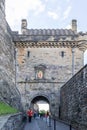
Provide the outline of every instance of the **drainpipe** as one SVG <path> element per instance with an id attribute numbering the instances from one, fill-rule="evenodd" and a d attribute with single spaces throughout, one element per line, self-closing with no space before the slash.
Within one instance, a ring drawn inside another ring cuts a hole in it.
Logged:
<path id="1" fill-rule="evenodd" d="M 74 73 L 75 68 L 74 59 L 74 53 L 75 51 L 73 47 L 72 49 L 72 76 L 73 76 L 75 72 Z"/>
<path id="2" fill-rule="evenodd" d="M 17 57 L 17 49 L 15 48 L 14 52 L 15 50 L 15 55 L 14 53 L 15 57 L 14 56 L 15 60 L 15 88 L 19 96 L 21 96 L 21 95 L 17 87 L 17 77 L 18 79 L 17 74 L 18 69 L 17 71 L 18 68 Z"/>
<path id="3" fill-rule="evenodd" d="M 16 82 L 17 78 L 17 58 L 16 57 L 17 51 L 15 47 L 14 51 L 15 55 L 14 53 L 15 63 L 15 85 L 17 88 L 17 80 Z"/>

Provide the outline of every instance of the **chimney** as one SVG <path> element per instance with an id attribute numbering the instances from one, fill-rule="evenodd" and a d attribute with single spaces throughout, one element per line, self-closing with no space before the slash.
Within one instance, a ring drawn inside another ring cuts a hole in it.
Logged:
<path id="1" fill-rule="evenodd" d="M 72 30 L 75 32 L 77 32 L 77 20 L 73 19 L 72 22 Z"/>
<path id="2" fill-rule="evenodd" d="M 27 20 L 26 19 L 22 19 L 21 24 L 21 32 L 22 34 L 26 34 L 27 26 Z"/>

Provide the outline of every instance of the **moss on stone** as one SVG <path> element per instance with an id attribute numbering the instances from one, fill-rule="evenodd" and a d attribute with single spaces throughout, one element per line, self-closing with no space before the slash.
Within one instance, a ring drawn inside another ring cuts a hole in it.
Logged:
<path id="1" fill-rule="evenodd" d="M 13 108 L 7 104 L 6 104 L 2 102 L 0 102 L 0 115 L 13 114 L 18 112 L 18 110 L 14 108 Z"/>

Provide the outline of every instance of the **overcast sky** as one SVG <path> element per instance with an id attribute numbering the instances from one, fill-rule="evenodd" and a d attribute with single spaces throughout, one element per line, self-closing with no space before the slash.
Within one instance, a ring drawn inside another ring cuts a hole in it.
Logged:
<path id="1" fill-rule="evenodd" d="M 87 9 L 87 0 L 6 0 L 6 18 L 10 26 L 13 31 L 19 31 L 20 33 L 21 24 L 21 20 L 23 19 L 27 19 L 28 23 L 28 28 L 34 28 L 32 29 L 39 28 L 70 28 L 72 18 L 73 19 L 77 19 L 78 31 L 80 31 L 87 32 L 87 19 L 86 15 Z M 87 62 L 87 57 L 85 59 L 85 65 Z M 86 57 L 87 56 L 87 52 L 85 56 Z"/>

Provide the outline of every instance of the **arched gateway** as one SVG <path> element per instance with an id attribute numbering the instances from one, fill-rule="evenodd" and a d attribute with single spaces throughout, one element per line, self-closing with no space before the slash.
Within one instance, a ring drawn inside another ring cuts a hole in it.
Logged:
<path id="1" fill-rule="evenodd" d="M 31 99 L 30 104 L 31 108 L 33 108 L 38 110 L 38 109 L 37 106 L 38 108 L 37 103 L 39 102 L 43 102 L 44 104 L 44 102 L 48 104 L 49 104 L 49 109 L 50 107 L 50 101 L 48 96 L 44 95 L 40 94 L 42 95 L 36 95 L 32 98 L 34 99 Z M 44 110 L 44 105 L 43 108 Z M 34 107 L 34 105 L 35 105 L 35 106 Z M 35 107 L 36 107 L 37 108 L 35 108 Z"/>
<path id="2" fill-rule="evenodd" d="M 48 103 L 49 104 L 50 104 L 50 100 L 48 96 L 41 94 L 42 95 L 39 94 L 37 95 L 36 95 L 31 99 L 30 103 L 33 104 L 31 103 L 36 103 L 38 101 L 42 100 Z"/>
<path id="3" fill-rule="evenodd" d="M 28 109 L 28 107 L 33 108 L 31 109 L 35 109 L 34 106 L 35 104 L 35 107 L 38 107 L 36 106 L 39 101 L 43 102 L 44 105 L 44 102 L 48 104 L 49 104 L 49 110 L 52 114 L 55 110 L 52 108 L 55 107 L 54 99 L 55 97 L 55 99 L 57 99 L 54 95 L 55 95 L 56 94 L 52 93 L 53 95 L 50 95 L 51 94 L 47 95 L 42 93 L 40 93 L 36 95 L 32 95 L 34 96 L 30 98 L 32 99 L 28 100 L 26 109 Z M 43 104 L 43 108 L 44 110 L 44 106 Z M 54 96 L 53 98 L 52 96 Z M 37 109 L 39 108 L 37 108 L 35 108 Z M 58 103 L 58 100 L 57 101 Z M 53 110 L 54 110 L 54 111 L 53 112 Z"/>
<path id="4" fill-rule="evenodd" d="M 29 108 L 30 104 L 37 100 L 39 100 L 39 98 L 43 98 L 47 101 L 49 101 L 50 106 L 52 114 L 57 116 L 59 115 L 58 110 L 59 112 L 60 96 L 60 90 L 61 86 L 65 84 L 84 64 L 83 60 L 84 50 L 85 50 L 87 45 L 85 40 L 84 42 L 85 35 L 84 37 L 83 35 L 83 40 L 80 33 L 77 33 L 77 27 L 76 20 L 72 20 L 72 29 L 66 30 L 68 29 L 27 29 L 27 21 L 24 19 L 21 26 L 22 33 L 21 35 L 15 32 L 13 36 L 13 41 L 15 45 L 16 69 L 16 85 L 19 90 L 21 94 L 21 100 L 25 110 L 28 108 L 26 108 L 27 104 L 26 106 L 27 103 Z"/>

